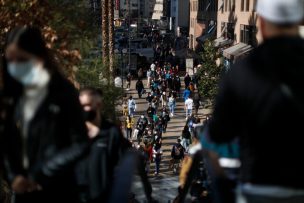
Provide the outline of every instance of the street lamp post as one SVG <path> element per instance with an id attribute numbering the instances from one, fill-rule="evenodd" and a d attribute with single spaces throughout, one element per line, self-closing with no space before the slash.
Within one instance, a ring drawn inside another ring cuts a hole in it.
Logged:
<path id="1" fill-rule="evenodd" d="M 129 3 L 128 8 L 128 12 L 129 14 L 128 19 L 129 23 L 128 27 L 129 26 L 128 30 L 129 42 L 129 48 L 128 52 L 129 50 L 128 57 L 128 72 L 130 72 L 131 60 L 131 29 L 130 31 L 131 25 L 131 0 L 129 0 L 128 3 Z"/>
<path id="2" fill-rule="evenodd" d="M 121 74 L 122 84 L 122 88 L 123 90 L 123 86 L 124 82 L 123 84 L 124 70 L 123 71 L 124 68 L 124 56 L 123 58 L 124 54 L 128 53 L 127 52 L 127 49 L 122 49 L 121 47 L 120 51 L 121 57 Z"/>

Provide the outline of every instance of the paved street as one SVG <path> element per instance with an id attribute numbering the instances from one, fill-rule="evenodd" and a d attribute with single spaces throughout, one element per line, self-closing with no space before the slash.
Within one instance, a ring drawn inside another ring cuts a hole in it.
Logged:
<path id="1" fill-rule="evenodd" d="M 151 164 L 151 168 L 149 177 L 152 184 L 153 190 L 153 197 L 161 202 L 166 202 L 171 201 L 175 198 L 177 194 L 178 182 L 178 175 L 174 175 L 172 171 L 168 169 L 171 151 L 172 146 L 177 142 L 177 138 L 181 136 L 181 133 L 186 121 L 185 118 L 184 103 L 182 97 L 177 100 L 177 105 L 175 111 L 175 115 L 170 121 L 167 128 L 167 132 L 163 134 L 163 142 L 162 147 L 164 154 L 162 157 L 162 160 L 160 170 L 160 174 L 156 177 L 153 175 L 154 171 L 154 164 Z M 135 117 L 135 122 L 141 114 L 145 114 L 146 110 L 148 106 L 144 96 L 140 100 L 135 89 L 135 85 L 136 81 L 133 79 L 131 86 L 131 90 L 127 91 L 128 95 L 132 95 L 135 99 L 137 104 L 137 109 Z M 138 181 L 136 177 L 133 186 L 133 191 L 136 195 L 136 199 L 140 201 L 140 202 L 144 202 L 145 200 L 144 192 L 142 188 L 142 183 Z M 204 116 L 202 115 L 210 112 L 207 110 L 200 109 L 199 114 L 200 118 Z M 145 86 L 147 81 L 144 81 Z"/>

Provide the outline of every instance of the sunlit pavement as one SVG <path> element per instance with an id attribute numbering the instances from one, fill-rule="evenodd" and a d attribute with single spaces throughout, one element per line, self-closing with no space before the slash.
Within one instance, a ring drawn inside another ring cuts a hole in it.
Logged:
<path id="1" fill-rule="evenodd" d="M 154 163 L 151 164 L 150 169 L 149 178 L 153 188 L 153 197 L 160 202 L 168 202 L 173 200 L 177 196 L 178 180 L 178 175 L 174 174 L 173 175 L 173 171 L 168 169 L 172 145 L 176 143 L 177 139 L 181 136 L 181 133 L 186 121 L 185 119 L 184 102 L 182 98 L 177 99 L 177 104 L 174 117 L 173 116 L 168 124 L 167 132 L 163 134 L 163 139 L 162 149 L 164 153 L 162 157 L 162 161 L 160 167 L 160 173 L 158 176 L 154 176 Z M 131 90 L 127 91 L 128 95 L 132 95 L 136 101 L 137 105 L 137 109 L 135 113 L 135 122 L 141 114 L 145 114 L 146 110 L 148 107 L 147 103 L 145 99 L 146 95 L 139 99 L 135 87 L 136 80 L 133 80 L 131 84 Z M 140 202 L 145 202 L 145 198 L 142 184 L 136 176 L 135 179 L 132 191 L 136 194 L 136 199 Z M 200 109 L 199 114 L 200 118 L 211 111 L 204 109 Z M 146 81 L 143 82 L 146 88 Z M 151 90 L 147 90 L 148 92 Z"/>

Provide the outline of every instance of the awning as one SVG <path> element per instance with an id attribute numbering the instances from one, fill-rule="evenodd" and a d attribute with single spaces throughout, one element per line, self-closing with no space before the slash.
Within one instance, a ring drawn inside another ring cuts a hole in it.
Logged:
<path id="1" fill-rule="evenodd" d="M 214 40 L 214 46 L 217 47 L 223 47 L 227 45 L 229 45 L 233 43 L 233 40 L 227 38 L 221 37 Z"/>
<path id="2" fill-rule="evenodd" d="M 216 30 L 216 25 L 213 25 L 206 34 L 196 38 L 197 41 L 203 43 L 208 39 L 214 36 L 215 36 Z"/>
<path id="3" fill-rule="evenodd" d="M 224 57 L 225 57 L 231 60 L 234 60 L 248 53 L 252 50 L 253 50 L 253 47 L 250 45 L 242 43 L 238 43 L 240 44 L 237 44 L 224 50 L 223 49 L 223 53 Z"/>

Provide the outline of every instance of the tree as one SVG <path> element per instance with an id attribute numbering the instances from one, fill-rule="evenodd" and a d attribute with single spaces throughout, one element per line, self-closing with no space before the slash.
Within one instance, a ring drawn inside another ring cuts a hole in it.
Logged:
<path id="1" fill-rule="evenodd" d="M 197 69 L 198 85 L 198 89 L 201 96 L 206 100 L 210 100 L 213 102 L 218 91 L 218 85 L 223 68 L 223 64 L 217 65 L 217 61 L 220 57 L 220 53 L 219 53 L 217 48 L 215 48 L 213 42 L 211 41 L 206 41 L 204 45 L 204 50 L 202 53 L 202 60 L 203 62 L 201 67 Z"/>
<path id="2" fill-rule="evenodd" d="M 109 19 L 108 18 L 109 28 L 109 63 L 110 81 L 112 82 L 114 81 L 115 73 L 115 63 L 114 42 L 114 34 L 115 36 L 114 29 L 114 1 L 112 0 L 108 0 L 108 9 L 109 15 L 108 13 Z"/>
<path id="3" fill-rule="evenodd" d="M 75 81 L 75 76 L 74 67 L 80 63 L 82 58 L 81 56 L 90 45 L 95 31 L 90 24 L 91 21 L 88 9 L 86 9 L 86 0 L 68 0 L 64 1 L 60 0 L 45 1 L 31 0 L 17 0 L 13 1 L 9 0 L 0 0 L 0 54 L 3 54 L 3 47 L 7 33 L 13 28 L 17 26 L 32 25 L 40 28 L 47 42 L 47 46 L 53 51 L 56 59 L 61 68 L 61 70 L 70 80 Z"/>
<path id="4" fill-rule="evenodd" d="M 102 54 L 103 64 L 105 64 L 107 66 L 109 63 L 109 25 L 108 27 L 109 23 L 108 13 L 109 15 L 108 8 L 109 0 L 102 0 L 102 37 Z M 106 75 L 109 76 L 109 71 L 110 70 L 106 69 L 107 72 Z"/>

